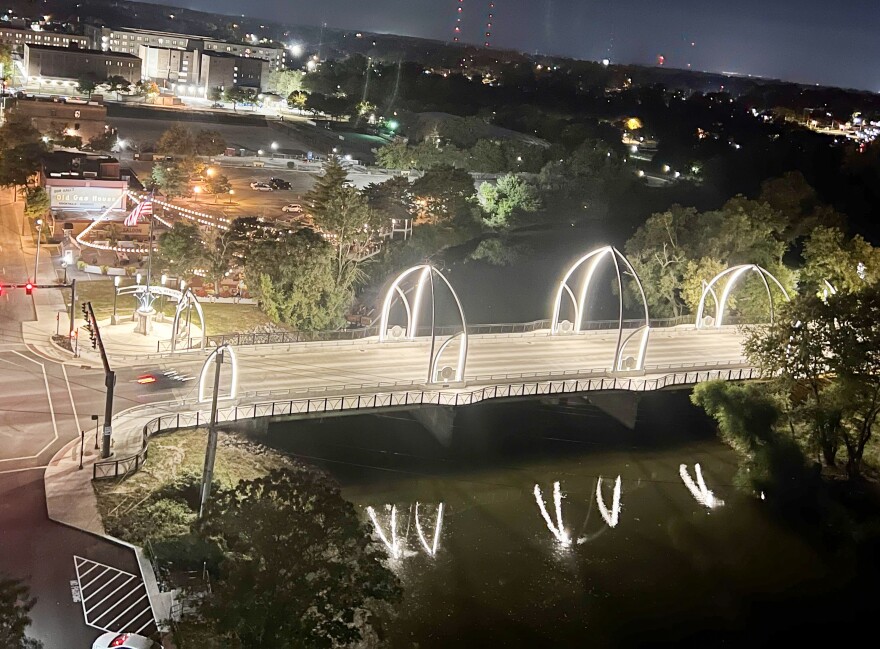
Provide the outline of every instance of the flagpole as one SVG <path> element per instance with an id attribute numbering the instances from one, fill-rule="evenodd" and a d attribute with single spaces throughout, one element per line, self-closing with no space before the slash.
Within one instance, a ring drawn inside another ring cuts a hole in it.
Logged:
<path id="1" fill-rule="evenodd" d="M 152 309 L 151 286 L 151 277 L 153 248 L 153 236 L 154 218 L 152 210 L 150 210 L 149 250 L 148 265 L 146 288 L 146 299 L 144 303 L 150 310 Z M 151 192 L 150 201 L 152 198 L 152 194 Z"/>

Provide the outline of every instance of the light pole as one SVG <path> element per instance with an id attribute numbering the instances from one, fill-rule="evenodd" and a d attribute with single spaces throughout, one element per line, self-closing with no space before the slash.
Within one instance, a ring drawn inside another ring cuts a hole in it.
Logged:
<path id="1" fill-rule="evenodd" d="M 232 205 L 233 199 L 233 197 L 235 193 L 233 189 L 230 189 L 228 193 L 229 197 L 229 205 Z"/>
<path id="2" fill-rule="evenodd" d="M 275 156 L 275 152 L 277 151 L 278 147 L 278 143 L 273 141 L 271 144 L 272 153 L 272 157 L 274 160 Z"/>
<path id="3" fill-rule="evenodd" d="M 99 443 L 99 414 L 91 414 L 91 420 L 95 422 L 95 432 L 96 430 L 95 437 L 95 450 L 98 450 L 100 448 Z"/>
<path id="4" fill-rule="evenodd" d="M 63 254 L 62 268 L 64 269 L 64 275 L 63 284 L 67 285 L 68 281 L 67 270 L 68 266 L 72 263 L 72 252 L 69 250 Z"/>
<path id="5" fill-rule="evenodd" d="M 164 319 L 164 292 L 160 296 L 160 307 L 159 311 Z M 167 275 L 162 273 L 161 278 L 161 285 L 164 289 L 167 279 Z"/>
<path id="6" fill-rule="evenodd" d="M 37 244 L 35 261 L 34 270 L 34 282 L 38 282 L 38 269 L 39 259 L 41 240 L 41 234 L 43 222 L 41 218 L 36 220 L 37 240 Z"/>
<path id="7" fill-rule="evenodd" d="M 194 200 L 197 205 L 199 201 L 198 198 L 201 191 L 201 187 L 197 185 L 193 187 L 194 196 Z"/>
<path id="8" fill-rule="evenodd" d="M 113 325 L 117 324 L 117 304 L 118 288 L 120 284 L 120 276 L 114 276 L 114 289 L 113 312 L 111 322 L 112 326 Z"/>

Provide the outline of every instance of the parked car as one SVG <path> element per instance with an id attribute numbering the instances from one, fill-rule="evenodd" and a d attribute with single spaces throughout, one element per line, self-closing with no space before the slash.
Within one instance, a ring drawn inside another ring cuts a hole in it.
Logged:
<path id="1" fill-rule="evenodd" d="M 213 108 L 223 108 L 223 104 L 218 102 L 214 102 L 211 106 Z"/>
<path id="2" fill-rule="evenodd" d="M 102 634 L 92 645 L 92 649 L 160 649 L 159 645 L 148 638 L 137 634 L 111 632 Z"/>
<path id="3" fill-rule="evenodd" d="M 289 203 L 282 208 L 282 212 L 289 213 L 299 214 L 303 212 L 303 208 L 300 204 L 296 203 Z"/>
<path id="4" fill-rule="evenodd" d="M 273 191 L 273 187 L 267 183 L 263 182 L 250 182 L 250 188 L 257 191 Z"/>
<path id="5" fill-rule="evenodd" d="M 271 178 L 268 182 L 274 189 L 279 190 L 290 190 L 292 186 L 290 182 L 280 178 Z"/>
<path id="6" fill-rule="evenodd" d="M 265 167 L 265 163 L 262 161 L 253 161 L 252 164 L 253 167 L 261 167 L 259 168 Z"/>

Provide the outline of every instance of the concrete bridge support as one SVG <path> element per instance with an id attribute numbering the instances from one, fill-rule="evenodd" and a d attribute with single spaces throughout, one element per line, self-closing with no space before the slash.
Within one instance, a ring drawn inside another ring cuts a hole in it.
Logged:
<path id="1" fill-rule="evenodd" d="M 640 393 L 625 391 L 616 392 L 601 392 L 583 397 L 589 402 L 631 430 L 635 428 L 640 397 Z"/>
<path id="2" fill-rule="evenodd" d="M 410 411 L 413 418 L 432 434 L 438 441 L 443 446 L 447 448 L 451 446 L 453 434 L 453 426 L 456 415 L 456 408 L 453 406 L 446 406 L 424 405 Z"/>

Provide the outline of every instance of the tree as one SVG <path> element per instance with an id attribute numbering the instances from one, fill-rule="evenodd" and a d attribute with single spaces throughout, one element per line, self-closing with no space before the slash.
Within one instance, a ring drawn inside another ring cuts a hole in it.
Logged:
<path id="1" fill-rule="evenodd" d="M 28 180 L 40 167 L 40 161 L 46 150 L 46 145 L 42 138 L 41 133 L 36 129 L 28 118 L 19 114 L 11 113 L 0 128 L 0 186 L 21 186 L 27 184 Z"/>
<path id="2" fill-rule="evenodd" d="M 49 211 L 50 205 L 50 200 L 49 196 L 43 187 L 39 186 L 29 187 L 26 192 L 25 215 L 36 218 L 44 216 Z"/>
<path id="3" fill-rule="evenodd" d="M 300 331 L 317 331 L 334 329 L 344 324 L 344 313 L 350 303 L 352 295 L 352 285 L 338 284 L 336 274 L 336 252 L 331 244 L 319 234 L 307 228 L 292 232 L 262 228 L 253 232 L 250 239 L 242 243 L 246 283 L 258 299 L 261 308 L 273 321 L 285 323 Z"/>
<path id="4" fill-rule="evenodd" d="M 381 217 L 371 209 L 363 195 L 355 188 L 347 185 L 347 174 L 336 158 L 331 158 L 325 166 L 325 173 L 316 183 L 313 188 L 304 198 L 318 230 L 331 236 L 335 252 L 334 273 L 336 284 L 341 287 L 350 287 L 361 279 L 358 270 L 358 256 L 365 251 L 380 225 Z"/>
<path id="5" fill-rule="evenodd" d="M 208 88 L 207 95 L 207 100 L 214 102 L 219 102 L 223 97 L 223 92 L 220 87 L 214 87 Z"/>
<path id="6" fill-rule="evenodd" d="M 130 93 L 132 89 L 132 84 L 125 77 L 118 75 L 111 75 L 104 83 L 111 92 L 115 92 L 117 96 L 117 100 L 119 100 L 120 92 Z"/>
<path id="7" fill-rule="evenodd" d="M 235 254 L 238 242 L 236 233 L 232 230 L 222 230 L 218 228 L 212 228 L 206 233 L 204 242 L 203 259 L 205 263 L 207 277 L 214 285 L 216 293 L 220 294 L 220 283 L 236 263 Z"/>
<path id="8" fill-rule="evenodd" d="M 118 141 L 118 137 L 116 131 L 108 131 L 102 134 L 97 135 L 89 139 L 87 146 L 90 150 L 97 151 L 112 151 Z"/>
<path id="9" fill-rule="evenodd" d="M 307 104 L 308 94 L 302 91 L 295 91 L 288 94 L 287 101 L 289 107 L 301 110 L 305 109 Z"/>
<path id="10" fill-rule="evenodd" d="M 325 648 L 353 645 L 375 634 L 372 620 L 382 607 L 401 600 L 401 588 L 394 574 L 382 565 L 383 551 L 371 538 L 369 527 L 361 522 L 353 506 L 342 498 L 338 487 L 322 475 L 306 469 L 295 471 L 274 471 L 264 478 L 240 482 L 234 489 L 220 490 L 210 503 L 199 533 L 220 548 L 224 557 L 209 594 L 198 604 L 198 614 L 223 645 L 247 648 L 270 647 L 274 649 Z"/>
<path id="11" fill-rule="evenodd" d="M 184 195 L 187 191 L 189 178 L 191 174 L 191 169 L 190 165 L 179 162 L 157 162 L 152 166 L 151 179 L 152 183 L 158 187 L 166 196 L 169 199 Z"/>
<path id="12" fill-rule="evenodd" d="M 856 292 L 869 285 L 875 284 L 880 278 L 880 249 L 874 247 L 859 235 L 847 240 L 842 231 L 836 228 L 816 227 L 804 243 L 803 256 L 805 263 L 800 276 L 801 282 L 813 290 L 821 292 L 827 290 L 827 281 L 836 290 L 847 292 Z"/>
<path id="13" fill-rule="evenodd" d="M 411 217 L 412 203 L 413 199 L 409 180 L 402 176 L 396 176 L 381 183 L 372 183 L 363 189 L 363 194 L 371 208 L 377 213 L 383 216 L 386 221 L 395 220 L 404 220 Z"/>
<path id="14" fill-rule="evenodd" d="M 283 97 L 289 97 L 292 93 L 302 91 L 303 87 L 303 79 L 305 72 L 298 70 L 277 70 L 269 73 L 266 84 L 268 91 L 273 92 Z"/>
<path id="15" fill-rule="evenodd" d="M 170 231 L 163 233 L 158 240 L 158 260 L 160 265 L 172 275 L 179 276 L 190 276 L 194 269 L 201 267 L 205 254 L 205 246 L 198 226 L 177 220 Z"/>
<path id="16" fill-rule="evenodd" d="M 254 89 L 238 86 L 234 86 L 224 90 L 223 95 L 224 100 L 233 103 L 234 110 L 237 110 L 237 105 L 241 103 L 248 104 L 253 103 L 256 99 L 258 92 Z"/>
<path id="17" fill-rule="evenodd" d="M 206 191 L 214 196 L 216 203 L 218 194 L 227 194 L 231 188 L 231 183 L 226 175 L 218 173 L 209 174 L 205 185 Z"/>
<path id="18" fill-rule="evenodd" d="M 197 155 L 204 156 L 213 156 L 222 155 L 226 149 L 226 141 L 218 131 L 210 129 L 201 129 L 194 135 L 195 150 Z"/>
<path id="19" fill-rule="evenodd" d="M 12 77 L 13 69 L 12 48 L 6 44 L 0 44 L 0 82 L 8 80 Z"/>
<path id="20" fill-rule="evenodd" d="M 510 227 L 512 217 L 519 212 L 536 212 L 541 206 L 536 188 L 518 176 L 509 174 L 498 179 L 495 185 L 485 182 L 480 185 L 477 195 L 479 203 L 485 214 L 483 218 L 484 224 L 493 229 L 502 229 Z"/>
<path id="21" fill-rule="evenodd" d="M 475 193 L 474 181 L 468 172 L 449 166 L 439 166 L 428 170 L 412 184 L 412 192 L 419 222 L 435 223 L 446 222 L 463 216 L 467 211 L 468 201 Z"/>
<path id="22" fill-rule="evenodd" d="M 42 649 L 42 643 L 26 637 L 26 631 L 32 622 L 29 614 L 36 602 L 29 594 L 29 590 L 21 581 L 0 576 L 0 646 L 10 649 Z"/>
<path id="23" fill-rule="evenodd" d="M 163 155 L 170 155 L 184 157 L 194 157 L 198 153 L 196 137 L 189 128 L 180 124 L 175 124 L 161 134 L 156 146 L 157 152 Z"/>
<path id="24" fill-rule="evenodd" d="M 763 372 L 781 385 L 790 400 L 795 424 L 805 428 L 810 448 L 821 452 L 826 464 L 833 466 L 841 443 L 847 450 L 847 472 L 851 478 L 859 475 L 865 447 L 872 437 L 873 427 L 880 412 L 880 331 L 876 325 L 880 312 L 880 290 L 875 284 L 855 293 L 840 292 L 826 296 L 811 294 L 801 295 L 783 307 L 772 325 L 751 330 L 745 345 L 746 354 Z"/>
<path id="25" fill-rule="evenodd" d="M 79 93 L 86 94 L 90 99 L 92 94 L 97 88 L 101 84 L 101 80 L 97 78 L 97 76 L 92 73 L 86 73 L 77 79 L 77 90 Z"/>
<path id="26" fill-rule="evenodd" d="M 142 97 L 148 102 L 153 100 L 160 95 L 160 90 L 156 82 L 148 80 L 139 80 L 134 86 L 133 91 L 135 95 Z"/>

